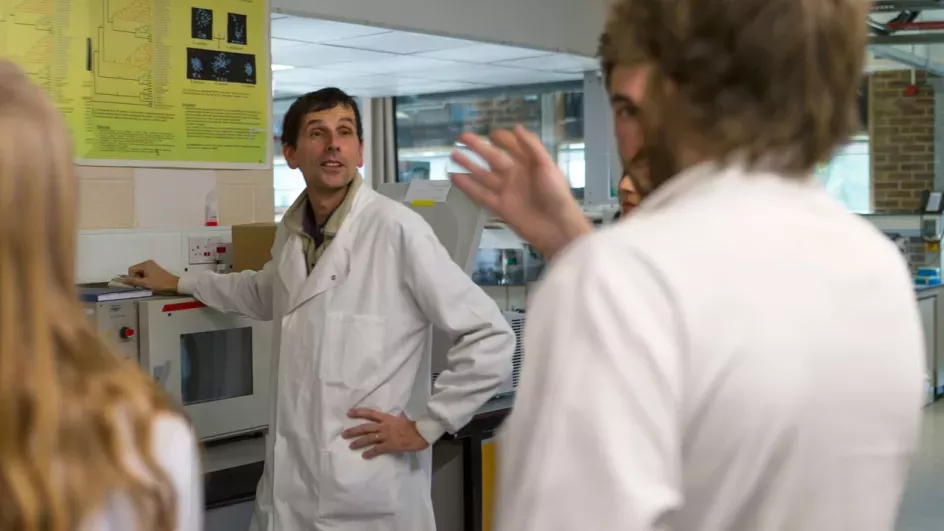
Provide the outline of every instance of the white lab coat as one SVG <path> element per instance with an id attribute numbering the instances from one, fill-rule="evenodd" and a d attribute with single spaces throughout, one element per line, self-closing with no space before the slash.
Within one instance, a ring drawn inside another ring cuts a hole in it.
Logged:
<path id="1" fill-rule="evenodd" d="M 405 455 L 386 455 L 367 461 L 341 437 L 342 430 L 367 422 L 346 417 L 352 407 L 372 408 L 395 415 L 405 411 L 431 446 L 444 432 L 457 432 L 492 395 L 510 373 L 515 337 L 495 304 L 451 259 L 421 216 L 364 186 L 359 189 L 348 217 L 309 277 L 300 238 L 280 224 L 272 251 L 273 260 L 260 271 L 226 275 L 209 273 L 181 281 L 181 291 L 192 293 L 208 306 L 274 323 L 272 407 L 264 475 L 258 488 L 253 529 L 260 531 L 431 531 L 435 529 L 430 493 L 431 450 Z M 438 377 L 432 398 L 430 364 L 431 322 L 457 341 L 448 354 L 449 368 Z"/>
<path id="2" fill-rule="evenodd" d="M 174 492 L 177 514 L 175 531 L 202 531 L 204 520 L 203 478 L 195 439 L 191 427 L 181 418 L 175 415 L 164 413 L 154 419 L 151 436 L 151 450 L 155 463 L 166 475 Z M 134 506 L 124 492 L 117 491 L 109 496 L 103 508 L 92 515 L 81 529 L 85 531 L 141 531 L 139 517 Z M 148 471 L 133 443 L 134 434 L 129 422 L 120 426 L 121 443 L 127 466 L 142 477 L 148 478 Z"/>
<path id="3" fill-rule="evenodd" d="M 650 530 L 695 531 L 891 531 L 920 429 L 924 357 L 921 327 L 909 273 L 896 247 L 868 223 L 829 198 L 817 182 L 701 166 L 670 180 L 621 223 L 578 241 L 558 256 L 531 303 L 525 341 L 526 360 L 515 406 L 499 438 L 500 486 L 497 531 Z"/>

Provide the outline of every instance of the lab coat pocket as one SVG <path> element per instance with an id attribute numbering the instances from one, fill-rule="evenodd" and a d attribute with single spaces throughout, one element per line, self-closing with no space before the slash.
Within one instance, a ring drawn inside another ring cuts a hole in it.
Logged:
<path id="1" fill-rule="evenodd" d="M 326 317 L 323 347 L 321 351 L 320 372 L 322 380 L 325 384 L 342 387 L 349 390 L 362 389 L 369 389 L 377 378 L 381 377 L 381 370 L 383 363 L 383 350 L 386 319 L 381 316 L 329 311 Z"/>
<path id="2" fill-rule="evenodd" d="M 345 446 L 323 451 L 321 455 L 321 462 L 324 479 L 319 494 L 317 514 L 322 519 L 335 520 L 339 519 L 352 520 L 386 517 L 395 514 L 399 501 L 398 492 L 402 485 L 404 470 L 408 465 L 404 456 L 396 454 L 382 455 L 370 460 L 363 459 L 361 451 L 352 450 Z"/>

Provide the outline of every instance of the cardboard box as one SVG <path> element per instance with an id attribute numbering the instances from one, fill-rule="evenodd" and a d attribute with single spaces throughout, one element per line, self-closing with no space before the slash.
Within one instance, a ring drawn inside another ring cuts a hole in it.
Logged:
<path id="1" fill-rule="evenodd" d="M 262 269 L 265 264 L 271 260 L 271 248 L 274 243 L 277 224 L 264 222 L 231 226 L 231 231 L 233 247 L 233 271 L 237 272 L 245 270 L 257 271 Z"/>

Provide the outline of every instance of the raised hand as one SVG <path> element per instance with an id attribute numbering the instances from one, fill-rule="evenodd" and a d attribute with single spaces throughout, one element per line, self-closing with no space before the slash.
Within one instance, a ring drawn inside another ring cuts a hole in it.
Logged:
<path id="1" fill-rule="evenodd" d="M 492 146 L 475 134 L 463 134 L 459 140 L 489 164 L 490 168 L 484 168 L 459 151 L 454 152 L 452 159 L 470 173 L 452 175 L 453 182 L 475 202 L 500 217 L 520 236 L 529 242 L 549 259 L 575 239 L 593 229 L 573 197 L 568 182 L 537 136 L 518 125 L 513 131 L 497 130 L 491 136 Z"/>

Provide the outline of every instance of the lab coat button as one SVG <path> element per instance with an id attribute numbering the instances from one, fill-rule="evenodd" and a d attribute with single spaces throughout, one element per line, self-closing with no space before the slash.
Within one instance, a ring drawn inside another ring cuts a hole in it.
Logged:
<path id="1" fill-rule="evenodd" d="M 334 280 L 336 280 L 336 275 L 332 275 L 331 278 L 332 282 Z"/>

